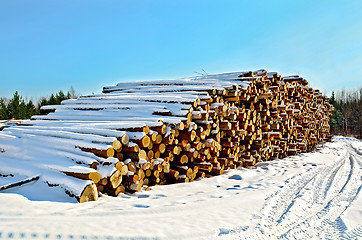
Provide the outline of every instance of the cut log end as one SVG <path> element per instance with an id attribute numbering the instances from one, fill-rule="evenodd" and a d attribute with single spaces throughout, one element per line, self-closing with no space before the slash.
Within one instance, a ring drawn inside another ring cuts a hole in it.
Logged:
<path id="1" fill-rule="evenodd" d="M 79 199 L 79 202 L 82 203 L 90 201 L 97 201 L 98 199 L 98 190 L 95 184 L 93 183 L 88 185 L 87 185 L 84 189 Z"/>
<path id="2" fill-rule="evenodd" d="M 122 180 L 122 172 L 118 170 L 117 170 L 111 175 L 110 180 L 110 182 L 113 188 L 116 188 L 121 184 Z"/>
<path id="3" fill-rule="evenodd" d="M 89 177 L 94 183 L 98 183 L 100 181 L 101 177 L 99 173 L 97 172 L 91 172 L 90 174 L 89 172 Z"/>
<path id="4" fill-rule="evenodd" d="M 120 141 L 123 145 L 127 145 L 129 142 L 129 136 L 126 134 L 125 134 L 121 137 Z"/>
<path id="5" fill-rule="evenodd" d="M 116 169 L 121 172 L 122 175 L 126 175 L 128 172 L 128 166 L 124 164 L 124 163 L 120 161 L 121 162 L 117 162 L 115 166 Z"/>
<path id="6" fill-rule="evenodd" d="M 109 147 L 107 150 L 107 157 L 114 157 L 115 153 L 115 152 L 113 148 L 114 147 Z"/>
<path id="7" fill-rule="evenodd" d="M 121 152 L 122 150 L 122 143 L 118 140 L 114 140 L 112 144 L 112 146 L 114 149 L 115 150 L 118 152 Z"/>

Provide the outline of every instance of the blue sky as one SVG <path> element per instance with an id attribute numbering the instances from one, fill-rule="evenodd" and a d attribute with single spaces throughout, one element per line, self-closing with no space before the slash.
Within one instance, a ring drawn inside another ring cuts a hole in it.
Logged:
<path id="1" fill-rule="evenodd" d="M 0 6 L 0 97 L 11 97 L 16 90 L 25 97 L 34 97 L 47 96 L 62 89 L 67 91 L 72 85 L 79 94 L 100 93 L 103 86 L 114 85 L 120 81 L 134 80 L 170 79 L 193 76 L 204 69 L 208 74 L 234 71 L 253 70 L 264 68 L 270 71 L 277 71 L 283 75 L 299 74 L 308 80 L 311 86 L 327 93 L 343 88 L 355 88 L 362 85 L 362 1 L 317 1 L 313 0 L 287 1 L 199 0 L 139 0 L 135 1 L 117 0 L 101 1 L 89 0 L 85 1 L 35 0 L 2 0 Z"/>

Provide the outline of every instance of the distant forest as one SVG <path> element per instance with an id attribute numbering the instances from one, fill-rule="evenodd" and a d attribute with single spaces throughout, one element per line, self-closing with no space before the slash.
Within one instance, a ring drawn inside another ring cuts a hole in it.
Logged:
<path id="1" fill-rule="evenodd" d="M 77 96 L 72 86 L 66 95 L 62 90 L 55 94 L 51 94 L 49 98 L 43 97 L 36 103 L 31 100 L 27 101 L 16 91 L 11 99 L 0 98 L 0 120 L 21 119 L 30 119 L 34 115 L 41 114 L 40 107 L 47 105 L 56 105 L 60 104 L 64 100 L 78 97 Z"/>
<path id="2" fill-rule="evenodd" d="M 331 128 L 332 134 L 337 135 L 352 136 L 357 138 L 362 139 L 362 86 L 358 90 L 347 90 L 343 89 L 340 91 L 334 92 L 333 91 L 329 101 L 334 107 L 333 115 L 330 121 Z"/>

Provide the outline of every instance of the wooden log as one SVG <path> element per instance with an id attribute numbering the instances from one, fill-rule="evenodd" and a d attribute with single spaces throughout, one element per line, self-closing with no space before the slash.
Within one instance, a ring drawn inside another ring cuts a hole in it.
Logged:
<path id="1" fill-rule="evenodd" d="M 9 184 L 1 186 L 0 187 L 0 191 L 1 191 L 15 187 L 21 186 L 27 183 L 33 182 L 39 180 L 39 176 L 33 176 L 35 177 L 28 178 L 24 180 Z"/>
<path id="2" fill-rule="evenodd" d="M 153 150 L 149 150 L 147 153 L 147 159 L 150 159 L 154 158 L 154 151 Z"/>
<path id="3" fill-rule="evenodd" d="M 173 162 L 178 162 L 176 163 L 184 164 L 188 163 L 189 159 L 187 155 L 185 154 L 181 154 L 183 155 L 174 156 L 174 158 Z"/>
<path id="4" fill-rule="evenodd" d="M 122 175 L 126 175 L 128 172 L 128 166 L 121 161 L 120 161 L 116 163 L 115 168 L 119 171 L 120 171 Z"/>
<path id="5" fill-rule="evenodd" d="M 136 167 L 141 169 L 146 170 L 151 168 L 151 162 L 147 160 L 143 159 L 140 159 L 136 162 L 135 163 Z"/>
<path id="6" fill-rule="evenodd" d="M 143 180 L 141 180 L 135 183 L 132 183 L 128 185 L 128 189 L 134 191 L 138 192 L 141 191 L 143 184 Z"/>
<path id="7" fill-rule="evenodd" d="M 167 126 L 164 124 L 160 126 L 156 126 L 150 127 L 150 129 L 158 132 L 159 133 L 163 135 L 165 134 L 167 130 Z"/>
<path id="8" fill-rule="evenodd" d="M 179 173 L 184 174 L 188 177 L 191 177 L 193 173 L 193 169 L 188 167 L 189 166 L 185 166 L 175 165 L 172 167 L 179 172 Z"/>
<path id="9" fill-rule="evenodd" d="M 152 143 L 156 142 L 156 140 L 158 133 L 157 133 L 153 131 L 152 132 L 150 131 L 148 135 L 149 135 L 150 138 Z"/>
<path id="10" fill-rule="evenodd" d="M 135 163 L 134 162 L 133 163 L 131 159 L 127 159 L 127 160 L 123 162 L 127 165 L 128 169 L 128 173 L 131 172 L 135 173 L 137 172 L 137 168 Z"/>
<path id="11" fill-rule="evenodd" d="M 91 148 L 81 147 L 77 147 L 83 151 L 88 152 L 90 152 L 96 155 L 97 156 L 105 158 L 112 157 L 113 157 L 115 153 L 113 148 L 111 147 L 106 148 L 108 149 L 99 149 Z"/>
<path id="12" fill-rule="evenodd" d="M 185 174 L 183 175 L 179 175 L 179 177 L 177 181 L 175 182 L 180 183 L 185 183 L 189 182 L 189 176 L 188 178 Z"/>
<path id="13" fill-rule="evenodd" d="M 224 172 L 223 168 L 219 167 L 213 167 L 211 171 L 211 173 L 216 174 L 214 175 L 219 175 L 223 174 L 223 170 Z"/>
<path id="14" fill-rule="evenodd" d="M 140 139 L 132 139 L 132 141 L 139 145 L 142 148 L 147 148 L 151 142 L 151 140 L 149 136 L 145 135 Z"/>
<path id="15" fill-rule="evenodd" d="M 142 149 L 137 152 L 126 152 L 122 155 L 124 155 L 124 158 L 129 158 L 133 160 L 146 159 L 148 159 L 147 154 L 145 150 Z"/>
<path id="16" fill-rule="evenodd" d="M 87 180 L 91 180 L 95 183 L 98 183 L 100 181 L 101 177 L 99 173 L 94 171 L 95 172 L 84 173 L 78 172 L 62 171 L 64 173 L 69 176 L 75 177 L 78 178 Z"/>
<path id="17" fill-rule="evenodd" d="M 124 146 L 122 150 L 124 153 L 129 152 L 129 153 L 134 152 L 139 152 L 139 146 L 137 144 L 130 142 L 130 143 L 126 145 L 128 146 Z"/>
<path id="18" fill-rule="evenodd" d="M 111 188 L 116 188 L 121 184 L 122 180 L 122 176 L 123 176 L 121 172 L 122 171 L 117 170 L 113 172 L 109 178 L 109 184 L 113 187 Z"/>
<path id="19" fill-rule="evenodd" d="M 202 171 L 211 172 L 211 171 L 213 167 L 213 165 L 209 162 L 203 162 L 199 163 L 193 163 L 192 166 L 197 166 L 198 170 L 198 171 Z"/>
<path id="20" fill-rule="evenodd" d="M 147 147 L 148 150 L 152 150 L 153 148 L 153 142 L 150 142 L 148 146 Z M 146 148 L 145 147 L 145 149 L 146 149 Z"/>
<path id="21" fill-rule="evenodd" d="M 153 142 L 156 144 L 161 144 L 163 139 L 162 135 L 160 134 L 159 133 L 156 137 L 156 140 Z"/>
<path id="22" fill-rule="evenodd" d="M 87 185 L 82 192 L 78 199 L 79 202 L 82 203 L 90 201 L 97 201 L 98 199 L 98 190 L 95 184 L 93 183 L 88 185 Z"/>
<path id="23" fill-rule="evenodd" d="M 120 127 L 116 129 L 118 130 L 130 132 L 142 132 L 146 134 L 150 133 L 149 132 L 149 127 L 146 125 L 142 127 L 126 127 L 120 128 Z"/>
<path id="24" fill-rule="evenodd" d="M 126 189 L 124 185 L 122 185 L 118 186 L 115 190 L 114 188 L 114 195 L 117 196 L 121 193 L 125 193 L 126 191 Z"/>
<path id="25" fill-rule="evenodd" d="M 196 133 L 193 129 L 192 131 L 188 132 L 190 131 L 181 131 L 179 135 L 179 138 L 185 140 L 191 141 L 191 142 L 195 140 L 196 136 Z"/>
<path id="26" fill-rule="evenodd" d="M 114 140 L 112 144 L 113 149 L 117 152 L 117 153 L 122 151 L 122 143 L 118 140 Z"/>

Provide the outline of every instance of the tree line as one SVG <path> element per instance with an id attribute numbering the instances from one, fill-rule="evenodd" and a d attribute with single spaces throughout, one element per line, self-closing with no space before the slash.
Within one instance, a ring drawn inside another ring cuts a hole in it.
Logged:
<path id="1" fill-rule="evenodd" d="M 332 95 L 329 101 L 334 107 L 333 115 L 330 120 L 332 134 L 338 135 L 351 136 L 362 139 L 362 86 L 358 89 L 354 90 L 349 90 L 343 89 L 336 92 L 332 92 Z"/>
<path id="2" fill-rule="evenodd" d="M 32 100 L 27 101 L 16 91 L 11 99 L 0 98 L 0 120 L 19 119 L 30 119 L 33 115 L 37 115 L 41 114 L 40 107 L 47 105 L 56 105 L 60 104 L 64 100 L 78 97 L 77 96 L 72 86 L 66 95 L 62 90 L 55 94 L 51 94 L 49 98 L 43 97 L 35 104 Z"/>

